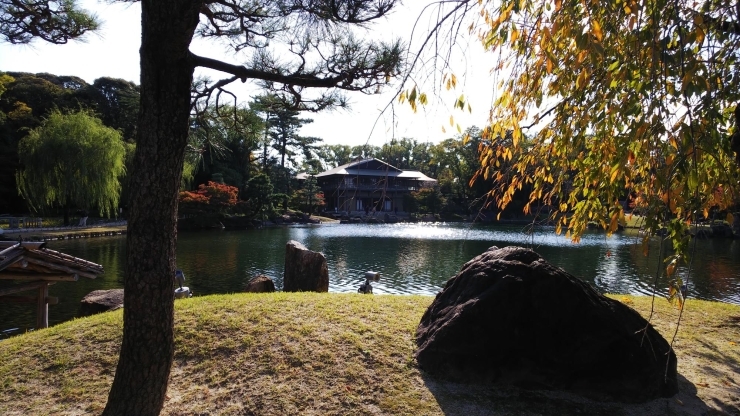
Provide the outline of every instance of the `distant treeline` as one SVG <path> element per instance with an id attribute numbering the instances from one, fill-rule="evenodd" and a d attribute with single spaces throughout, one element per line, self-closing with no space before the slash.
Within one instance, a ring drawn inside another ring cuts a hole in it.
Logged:
<path id="1" fill-rule="evenodd" d="M 378 158 L 398 168 L 418 170 L 438 181 L 438 186 L 422 195 L 415 195 L 416 203 L 409 201 L 410 208 L 447 217 L 474 214 L 484 205 L 485 195 L 491 188 L 490 180 L 470 182 L 479 166 L 479 148 L 484 139 L 481 129 L 472 126 L 463 133 L 437 143 L 425 142 L 412 138 L 392 139 L 380 146 L 368 145 L 357 146 L 324 144 L 322 138 L 301 136 L 299 132 L 302 125 L 313 122 L 297 111 L 279 107 L 272 96 L 259 96 L 246 106 L 232 107 L 195 106 L 191 119 L 191 129 L 183 175 L 182 191 L 196 191 L 211 181 L 235 187 L 244 213 L 251 215 L 275 214 L 286 209 L 317 210 L 322 206 L 320 194 L 318 201 L 305 207 L 306 193 L 315 194 L 314 189 L 302 190 L 293 177 L 300 172 L 316 174 L 359 158 Z M 15 173 L 22 169 L 18 156 L 18 142 L 33 129 L 38 128 L 54 110 L 70 113 L 83 110 L 99 118 L 104 125 L 120 131 L 122 140 L 130 144 L 135 144 L 139 101 L 139 86 L 131 81 L 102 77 L 90 84 L 77 77 L 12 72 L 0 73 L 0 214 L 30 213 L 30 207 L 19 194 Z M 517 214 L 526 201 L 522 200 L 520 205 L 516 200 L 507 211 Z M 125 209 L 126 197 L 121 194 L 120 203 Z M 125 194 L 128 190 L 124 179 L 121 192 Z M 518 191 L 515 200 L 525 195 Z"/>
<path id="2" fill-rule="evenodd" d="M 58 109 L 62 112 L 72 112 L 82 110 L 92 111 L 106 126 L 119 130 L 124 141 L 133 142 L 135 137 L 139 102 L 139 86 L 133 82 L 105 77 L 95 80 L 92 85 L 77 77 L 71 76 L 59 76 L 46 73 L 34 74 L 14 72 L 0 73 L 0 214 L 29 212 L 25 201 L 19 196 L 15 176 L 16 171 L 22 168 L 19 163 L 18 154 L 18 143 L 32 129 L 39 127 L 52 110 Z"/>

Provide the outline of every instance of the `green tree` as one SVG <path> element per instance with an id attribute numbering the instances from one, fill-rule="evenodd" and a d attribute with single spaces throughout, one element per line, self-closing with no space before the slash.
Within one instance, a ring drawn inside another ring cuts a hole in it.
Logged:
<path id="1" fill-rule="evenodd" d="M 315 175 L 322 172 L 326 170 L 324 164 L 322 157 L 320 153 L 321 150 L 320 147 L 316 149 L 316 152 L 311 152 L 304 156 L 303 160 L 301 162 L 300 167 L 296 170 L 299 172 L 305 172 L 310 174 Z"/>
<path id="2" fill-rule="evenodd" d="M 351 162 L 352 158 L 352 147 L 348 145 L 331 145 L 325 144 L 320 146 L 317 152 L 317 157 L 322 165 L 322 170 L 328 170 Z"/>
<path id="3" fill-rule="evenodd" d="M 262 129 L 262 122 L 254 110 L 244 107 L 235 107 L 227 105 L 219 108 L 210 106 L 196 112 L 191 121 L 191 127 L 186 156 L 186 162 L 193 167 L 193 179 L 196 185 L 205 183 L 213 179 L 215 175 L 220 175 L 225 183 L 235 186 L 241 191 L 246 190 L 246 183 L 255 170 L 253 152 L 257 149 Z"/>
<path id="4" fill-rule="evenodd" d="M 425 171 L 431 161 L 431 149 L 433 145 L 429 142 L 425 143 L 420 143 L 416 140 L 411 138 L 402 138 L 401 140 L 393 139 L 388 143 L 383 144 L 377 153 L 377 157 L 395 167 L 402 169 L 411 169 Z"/>
<path id="5" fill-rule="evenodd" d="M 81 91 L 78 95 L 89 94 L 88 106 L 96 111 L 105 125 L 120 130 L 125 141 L 133 141 L 136 137 L 136 128 L 139 106 L 139 99 L 140 93 L 139 86 L 132 82 L 108 77 L 103 77 L 95 80 L 92 85 L 88 86 L 85 91 Z"/>
<path id="6" fill-rule="evenodd" d="M 70 108 L 69 92 L 59 83 L 31 74 L 15 73 L 8 73 L 14 80 L 6 85 L 6 91 L 0 100 L 0 105 L 5 113 L 9 115 L 14 111 L 16 111 L 22 106 L 27 108 L 31 111 L 21 117 L 21 113 L 13 117 L 12 129 L 17 130 L 24 128 L 35 128 L 40 125 L 44 117 L 48 116 L 54 109 L 66 110 Z"/>
<path id="7" fill-rule="evenodd" d="M 318 209 L 326 205 L 323 192 L 321 190 L 318 186 L 315 176 L 311 175 L 306 180 L 301 189 L 296 190 L 293 195 L 292 201 L 294 206 L 298 209 L 309 214 L 313 214 Z"/>
<path id="8" fill-rule="evenodd" d="M 415 194 L 413 193 L 405 193 L 403 196 L 403 206 L 404 210 L 410 213 L 418 213 L 420 210 L 420 206 Z"/>
<path id="9" fill-rule="evenodd" d="M 18 142 L 28 131 L 41 125 L 42 120 L 55 110 L 59 110 L 65 113 L 86 109 L 95 112 L 105 125 L 121 131 L 125 140 L 130 143 L 134 143 L 139 94 L 138 86 L 130 82 L 105 78 L 97 79 L 91 86 L 78 77 L 53 75 L 47 73 L 33 74 L 12 72 L 7 74 L 13 80 L 5 84 L 6 92 L 0 98 L 0 112 L 5 113 L 6 117 L 0 117 L 0 212 L 20 212 L 26 210 L 25 201 L 18 195 L 14 172 L 20 168 L 18 157 Z M 124 180 L 121 198 L 124 202 L 128 187 Z"/>
<path id="10" fill-rule="evenodd" d="M 268 174 L 268 166 L 271 162 L 269 158 L 269 152 L 271 141 L 270 132 L 271 126 L 270 121 L 272 112 L 284 107 L 285 104 L 280 101 L 279 97 L 269 94 L 256 97 L 252 103 L 250 103 L 250 108 L 256 112 L 264 114 L 264 119 L 262 131 L 262 137 L 258 143 L 262 150 L 261 161 L 262 173 Z"/>
<path id="11" fill-rule="evenodd" d="M 291 194 L 290 179 L 293 169 L 297 164 L 296 155 L 303 154 L 305 160 L 313 160 L 317 145 L 322 139 L 313 137 L 306 137 L 299 135 L 299 131 L 302 126 L 313 122 L 313 119 L 299 118 L 300 112 L 293 108 L 292 104 L 286 102 L 274 95 L 266 95 L 256 98 L 253 108 L 265 113 L 266 136 L 263 145 L 263 172 L 267 173 L 268 159 L 268 145 L 277 152 L 279 159 L 279 168 L 270 170 L 278 176 L 273 176 L 273 182 L 281 193 L 287 195 Z M 283 209 L 287 208 L 287 196 L 283 203 Z"/>
<path id="12" fill-rule="evenodd" d="M 430 174 L 429 167 L 432 161 L 432 149 L 434 145 L 430 142 L 422 142 L 420 143 L 413 139 L 413 147 L 411 151 L 411 168 L 414 169 L 419 170 L 426 174 Z"/>
<path id="13" fill-rule="evenodd" d="M 293 157 L 299 152 L 303 152 L 308 147 L 321 140 L 314 138 L 304 138 L 299 135 L 298 131 L 302 126 L 313 122 L 313 119 L 298 118 L 300 112 L 288 109 L 277 109 L 269 113 L 268 124 L 268 133 L 272 141 L 272 148 L 277 151 L 280 157 L 280 167 L 285 168 L 287 162 L 291 162 Z"/>
<path id="14" fill-rule="evenodd" d="M 272 182 L 279 185 L 278 191 L 286 195 L 286 197 L 283 201 L 283 209 L 287 209 L 287 196 L 291 193 L 290 186 L 291 168 L 285 164 L 289 162 L 292 164 L 298 151 L 308 153 L 313 145 L 322 139 L 303 137 L 297 133 L 301 126 L 313 122 L 312 119 L 299 118 L 299 112 L 294 110 L 282 108 L 278 108 L 269 113 L 268 124 L 268 134 L 271 139 L 273 149 L 277 151 L 280 157 L 280 169 L 275 170 L 282 174 Z"/>
<path id="15" fill-rule="evenodd" d="M 266 213 L 272 212 L 272 204 L 274 192 L 273 186 L 268 175 L 260 173 L 249 179 L 247 186 L 246 198 L 254 208 L 256 215 L 264 221 Z"/>
<path id="16" fill-rule="evenodd" d="M 411 169 L 412 163 L 412 152 L 416 142 L 406 138 L 402 138 L 400 141 L 396 139 L 392 139 L 389 143 L 385 143 L 380 149 L 378 157 L 387 163 L 399 169 Z"/>
<path id="17" fill-rule="evenodd" d="M 480 209 L 485 195 L 490 189 L 490 182 L 479 180 L 470 183 L 479 166 L 479 149 L 482 142 L 482 131 L 476 127 L 469 127 L 464 133 L 452 138 L 444 140 L 431 148 L 429 161 L 426 166 L 421 169 L 424 173 L 432 177 L 437 178 L 441 191 L 451 204 L 456 206 L 455 210 L 463 214 L 469 214 Z"/>
<path id="18" fill-rule="evenodd" d="M 480 41 L 493 53 L 502 52 L 500 66 L 512 68 L 492 109 L 490 123 L 483 136 L 491 141 L 482 149 L 479 176 L 494 179 L 499 184 L 490 192 L 501 208 L 507 205 L 516 189 L 531 185 L 527 211 L 536 203 L 550 204 L 558 232 L 567 227 L 567 233 L 576 241 L 591 219 L 612 233 L 625 218 L 623 199 L 629 193 L 636 196 L 636 206 L 646 215 L 647 237 L 666 226 L 678 256 L 686 256 L 688 226 L 715 209 L 724 210 L 733 204 L 739 175 L 740 125 L 740 78 L 737 71 L 740 34 L 736 1 L 679 1 L 525 2 L 507 0 L 482 2 L 485 21 Z M 504 131 L 512 133 L 512 143 L 505 143 Z M 523 146 L 524 132 L 529 133 L 531 141 Z M 511 162 L 508 169 L 500 168 L 506 162 Z"/>
<path id="19" fill-rule="evenodd" d="M 7 84 L 14 81 L 14 78 L 6 74 L 0 74 L 0 96 L 4 95 L 3 94 L 7 89 Z"/>
<path id="20" fill-rule="evenodd" d="M 366 159 L 370 158 L 379 157 L 380 151 L 379 147 L 368 144 L 363 144 L 365 145 L 360 145 L 352 147 L 352 151 L 351 158 L 353 160 L 359 157 L 359 158 Z"/>
<path id="21" fill-rule="evenodd" d="M 14 172 L 18 168 L 17 155 L 17 142 L 12 137 L 11 130 L 8 120 L 8 115 L 0 106 L 0 179 L 0 211 L 5 213 L 14 211 L 14 205 L 23 205 L 14 203 L 13 199 L 17 196 L 17 188 L 14 177 Z M 8 85 L 14 81 L 14 78 L 6 74 L 0 74 L 0 100 Z"/>
<path id="22" fill-rule="evenodd" d="M 32 130 L 19 144 L 19 156 L 23 169 L 17 172 L 17 181 L 20 193 L 26 198 L 30 206 L 35 210 L 58 206 L 63 208 L 65 225 L 69 225 L 69 211 L 72 206 L 85 209 L 95 208 L 103 215 L 108 216 L 117 209 L 121 187 L 120 180 L 125 172 L 125 158 L 126 150 L 119 132 L 103 125 L 100 120 L 84 112 L 65 114 L 53 111 L 40 127 Z"/>
<path id="23" fill-rule="evenodd" d="M 433 187 L 426 187 L 412 192 L 411 194 L 416 203 L 416 207 L 423 213 L 438 214 L 446 203 L 446 199 L 442 194 L 438 186 Z"/>
<path id="24" fill-rule="evenodd" d="M 88 31 L 97 29 L 98 25 L 95 16 L 77 7 L 75 1 L 71 0 L 38 1 L 32 0 L 5 0 L 0 3 L 0 36 L 7 42 L 17 44 L 26 44 L 37 38 L 53 43 L 62 44 L 83 35 Z"/>

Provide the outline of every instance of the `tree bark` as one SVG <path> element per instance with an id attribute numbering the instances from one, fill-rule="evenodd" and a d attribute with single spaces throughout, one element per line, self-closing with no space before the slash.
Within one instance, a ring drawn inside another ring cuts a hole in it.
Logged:
<path id="1" fill-rule="evenodd" d="M 198 21 L 200 1 L 188 0 L 142 0 L 141 91 L 136 155 L 131 175 L 124 300 L 124 329 L 120 356 L 104 415 L 158 415 L 163 407 L 174 351 L 173 321 L 177 202 L 187 136 L 193 64 L 188 48 Z"/>
<path id="2" fill-rule="evenodd" d="M 282 172 L 285 177 L 285 183 L 283 191 L 284 191 L 284 195 L 282 203 L 283 207 L 283 213 L 287 212 L 288 206 L 289 182 L 290 174 L 286 171 L 284 161 L 285 163 L 285 159 L 287 148 L 286 150 L 287 142 L 287 136 L 283 136 L 281 144 L 281 166 Z"/>

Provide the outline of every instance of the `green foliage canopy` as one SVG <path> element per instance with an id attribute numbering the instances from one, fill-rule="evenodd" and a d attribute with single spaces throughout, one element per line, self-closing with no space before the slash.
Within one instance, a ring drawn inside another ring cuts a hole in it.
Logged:
<path id="1" fill-rule="evenodd" d="M 127 149 L 118 131 L 104 126 L 100 120 L 85 112 L 66 114 L 55 111 L 37 128 L 32 130 L 19 144 L 19 157 L 23 167 L 16 175 L 19 191 L 34 209 L 41 209 L 57 205 L 65 207 L 97 208 L 101 215 L 108 216 L 117 209 L 121 187 L 120 180 L 125 172 L 124 162 Z"/>
<path id="2" fill-rule="evenodd" d="M 318 186 L 316 176 L 310 175 L 306 180 L 302 188 L 296 190 L 293 194 L 292 202 L 293 206 L 309 214 L 315 213 L 317 210 L 326 205 L 324 194 Z"/>
<path id="3" fill-rule="evenodd" d="M 15 178 L 15 172 L 21 168 L 18 158 L 18 143 L 30 130 L 40 126 L 45 117 L 55 110 L 65 113 L 77 111 L 81 109 L 92 111 L 109 127 L 120 130 L 125 141 L 132 143 L 136 133 L 136 122 L 138 111 L 139 88 L 135 83 L 111 78 L 98 78 L 91 86 L 78 77 L 43 73 L 33 74 L 17 72 L 0 74 L 0 90 L 6 90 L 0 97 L 0 212 L 23 212 L 28 210 L 26 201 L 18 195 L 18 188 Z M 129 188 L 124 180 L 122 194 L 123 201 Z"/>
<path id="4" fill-rule="evenodd" d="M 193 181 L 197 184 L 206 183 L 216 175 L 220 174 L 224 182 L 236 186 L 242 193 L 246 188 L 246 182 L 256 169 L 253 152 L 257 149 L 264 124 L 255 111 L 245 107 L 220 106 L 210 105 L 200 110 L 191 117 L 191 125 L 188 140 L 183 178 Z"/>
<path id="5" fill-rule="evenodd" d="M 26 0 L 1 0 L 0 5 L 0 39 L 12 44 L 26 44 L 37 38 L 56 44 L 63 44 L 72 39 L 80 37 L 88 31 L 97 29 L 99 25 L 96 16 L 78 7 L 74 0 L 52 0 L 48 1 Z"/>
<path id="6" fill-rule="evenodd" d="M 415 208 L 424 213 L 438 214 L 447 201 L 440 191 L 439 186 L 434 187 L 427 187 L 411 192 L 411 197 L 415 200 L 415 204 L 409 204 Z"/>
<path id="7" fill-rule="evenodd" d="M 272 201 L 274 197 L 274 188 L 268 175 L 260 173 L 250 178 L 247 184 L 247 198 L 253 205 L 256 214 L 262 215 L 272 210 Z"/>

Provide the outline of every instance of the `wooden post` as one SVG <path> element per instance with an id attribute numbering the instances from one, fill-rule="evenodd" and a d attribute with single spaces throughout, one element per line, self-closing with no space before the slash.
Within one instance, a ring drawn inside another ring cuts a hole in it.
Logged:
<path id="1" fill-rule="evenodd" d="M 48 305 L 47 301 L 48 293 L 48 284 L 44 284 L 38 288 L 37 303 L 37 320 L 36 329 L 48 328 Z"/>

